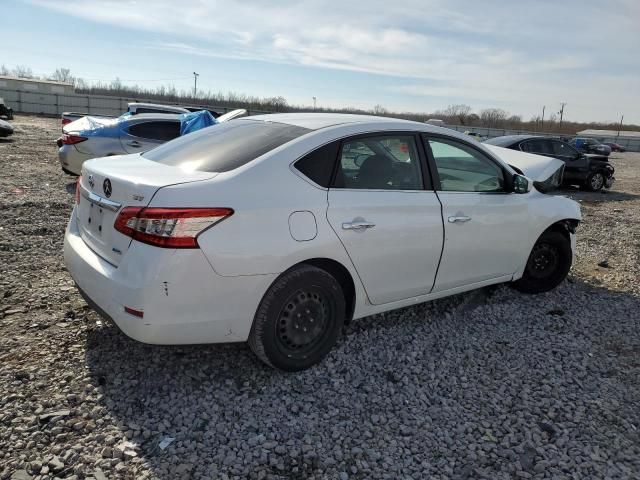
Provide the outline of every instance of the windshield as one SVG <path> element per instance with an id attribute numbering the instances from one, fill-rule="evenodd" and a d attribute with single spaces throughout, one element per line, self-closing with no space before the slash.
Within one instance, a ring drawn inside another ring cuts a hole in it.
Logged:
<path id="1" fill-rule="evenodd" d="M 258 121 L 247 119 L 242 119 L 214 125 L 176 139 L 162 145 L 143 154 L 145 158 L 167 165 L 176 166 L 189 171 L 195 170 L 211 172 L 223 172 L 235 169 L 286 143 L 311 131 L 305 128 L 281 123 Z"/>

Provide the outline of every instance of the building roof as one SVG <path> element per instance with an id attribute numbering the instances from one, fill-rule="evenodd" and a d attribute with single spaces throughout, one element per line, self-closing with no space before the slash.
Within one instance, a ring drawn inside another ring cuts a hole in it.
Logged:
<path id="1" fill-rule="evenodd" d="M 587 129 L 577 133 L 578 136 L 587 136 L 610 137 L 615 137 L 617 136 L 627 138 L 640 138 L 640 131 L 629 131 L 605 130 L 591 129 Z"/>
<path id="2" fill-rule="evenodd" d="M 73 84 L 64 82 L 60 82 L 51 80 L 45 80 L 34 78 L 25 78 L 10 76 L 4 76 L 0 75 L 0 80 L 12 80 L 24 82 L 40 83 L 49 84 L 72 87 L 73 89 Z"/>

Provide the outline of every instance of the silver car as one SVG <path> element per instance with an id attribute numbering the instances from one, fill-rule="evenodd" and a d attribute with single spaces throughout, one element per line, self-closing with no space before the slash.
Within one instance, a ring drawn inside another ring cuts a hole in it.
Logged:
<path id="1" fill-rule="evenodd" d="M 161 144 L 180 136 L 182 115 L 178 114 L 141 113 L 134 115 L 126 115 L 116 118 L 107 118 L 87 116 L 63 126 L 63 134 L 56 142 L 59 148 L 58 154 L 62 169 L 68 174 L 80 175 L 82 164 L 87 160 L 93 158 L 145 152 Z M 216 118 L 217 123 L 225 122 L 247 114 L 246 110 L 238 109 Z"/>

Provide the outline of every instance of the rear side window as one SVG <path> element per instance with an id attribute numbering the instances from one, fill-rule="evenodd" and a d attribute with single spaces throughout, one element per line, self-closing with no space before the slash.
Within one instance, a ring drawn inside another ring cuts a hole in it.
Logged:
<path id="1" fill-rule="evenodd" d="M 143 154 L 143 157 L 163 164 L 180 167 L 187 170 L 195 170 L 211 172 L 223 172 L 235 169 L 282 145 L 311 131 L 305 128 L 287 124 L 246 119 L 238 119 L 208 127 L 181 137 L 162 145 Z"/>
<path id="2" fill-rule="evenodd" d="M 544 139 L 533 139 L 523 142 L 521 145 L 521 150 L 525 152 L 536 154 L 554 154 L 548 140 Z"/>
<path id="3" fill-rule="evenodd" d="M 339 149 L 339 142 L 332 142 L 317 149 L 306 155 L 295 163 L 295 168 L 308 178 L 320 186 L 327 188 L 329 187 L 333 170 Z"/>
<path id="4" fill-rule="evenodd" d="M 163 141 L 168 141 L 178 137 L 180 134 L 180 122 L 174 121 L 152 121 L 148 122 L 138 123 L 128 126 L 128 132 L 130 135 L 142 138 Z"/>

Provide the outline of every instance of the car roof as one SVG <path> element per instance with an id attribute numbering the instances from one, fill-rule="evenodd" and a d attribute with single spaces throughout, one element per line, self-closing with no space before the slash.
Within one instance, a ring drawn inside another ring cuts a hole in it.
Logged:
<path id="1" fill-rule="evenodd" d="M 128 107 L 134 106 L 137 108 L 151 108 L 171 110 L 187 110 L 186 108 L 181 106 L 175 105 L 169 105 L 159 104 L 140 102 L 128 102 Z"/>
<path id="2" fill-rule="evenodd" d="M 364 123 L 371 124 L 378 123 L 382 124 L 391 122 L 410 125 L 414 127 L 417 125 L 429 127 L 428 124 L 406 120 L 388 117 L 382 117 L 370 115 L 347 114 L 333 113 L 283 113 L 281 114 L 270 114 L 245 117 L 247 119 L 282 123 L 309 129 L 314 130 L 337 125 L 349 123 Z M 440 131 L 438 126 L 433 131 Z"/>
<path id="3" fill-rule="evenodd" d="M 177 113 L 173 114 L 165 113 L 141 113 L 143 114 L 130 115 L 125 117 L 125 121 L 131 122 L 135 121 L 150 120 L 172 120 L 179 121 L 182 114 Z"/>
<path id="4" fill-rule="evenodd" d="M 521 134 L 519 135 L 511 135 L 496 137 L 490 139 L 484 142 L 486 143 L 499 146 L 510 145 L 524 140 L 542 138 L 547 138 L 539 135 L 531 135 Z"/>

